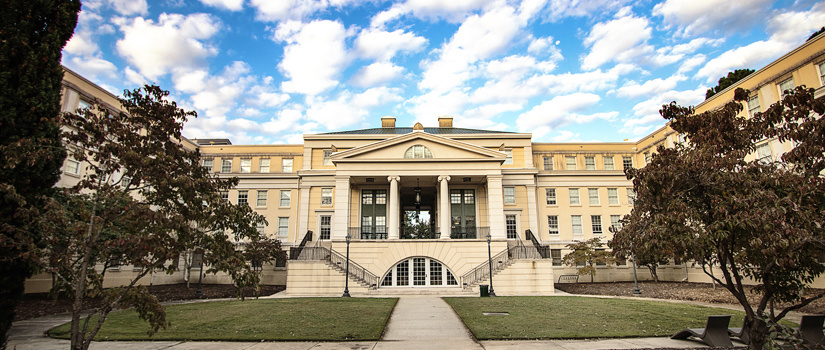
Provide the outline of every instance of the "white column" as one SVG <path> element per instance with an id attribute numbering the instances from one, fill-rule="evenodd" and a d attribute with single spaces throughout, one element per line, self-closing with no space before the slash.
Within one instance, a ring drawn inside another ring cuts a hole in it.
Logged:
<path id="1" fill-rule="evenodd" d="M 488 220 L 490 227 L 490 233 L 493 239 L 506 239 L 506 234 L 504 213 L 502 181 L 502 175 L 487 175 L 488 201 Z"/>
<path id="2" fill-rule="evenodd" d="M 331 239 L 336 240 L 344 240 L 348 234 L 349 220 L 350 184 L 350 180 L 349 176 L 336 176 L 335 181 L 336 185 L 335 189 L 334 206 L 334 213 L 332 225 Z"/>
<path id="3" fill-rule="evenodd" d="M 449 239 L 451 231 L 450 197 L 449 193 L 448 182 L 451 176 L 443 175 L 438 177 L 438 181 L 440 182 L 440 189 L 439 193 L 440 199 L 439 208 L 438 208 L 440 228 L 441 233 L 440 236 L 441 239 Z"/>
<path id="4" fill-rule="evenodd" d="M 528 210 L 527 214 L 529 215 L 529 227 L 535 237 L 540 240 L 540 235 L 538 221 L 537 196 L 535 184 L 526 185 L 527 191 Z"/>
<path id="5" fill-rule="evenodd" d="M 311 187 L 307 186 L 307 187 L 300 186 L 298 190 L 300 195 L 300 199 L 296 205 L 300 207 L 297 209 L 299 220 L 297 238 L 296 242 L 300 243 L 304 236 L 310 228 L 308 227 L 308 223 L 310 212 L 309 203 Z M 314 232 L 318 230 L 313 227 L 313 235 L 312 240 L 317 242 L 318 238 L 319 232 Z M 281 197 L 275 197 L 279 199 Z"/>
<path id="6" fill-rule="evenodd" d="M 400 176 L 389 176 L 388 181 L 390 182 L 389 205 L 389 217 L 387 221 L 389 226 L 388 231 L 388 239 L 399 239 L 399 226 L 400 210 L 399 205 L 400 197 L 399 186 Z"/>

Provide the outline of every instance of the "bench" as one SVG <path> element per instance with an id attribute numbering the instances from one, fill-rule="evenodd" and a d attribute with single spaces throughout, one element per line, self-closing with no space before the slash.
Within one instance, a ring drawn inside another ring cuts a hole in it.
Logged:
<path id="1" fill-rule="evenodd" d="M 573 275 L 560 275 L 557 283 L 578 283 L 578 281 L 579 275 L 575 274 Z"/>
<path id="2" fill-rule="evenodd" d="M 720 316 L 708 316 L 705 328 L 695 329 L 685 329 L 674 334 L 670 339 L 688 339 L 689 337 L 693 337 L 697 338 L 706 344 L 712 347 L 733 347 L 728 331 L 728 328 L 731 316 L 729 315 L 722 315 Z"/>

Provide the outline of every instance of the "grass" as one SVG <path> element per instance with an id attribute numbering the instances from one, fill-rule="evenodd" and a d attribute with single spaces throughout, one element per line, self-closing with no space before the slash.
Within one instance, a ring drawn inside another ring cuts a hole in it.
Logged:
<path id="1" fill-rule="evenodd" d="M 494 298 L 444 298 L 452 307 L 475 336 L 481 340 L 512 339 L 571 339 L 669 336 L 684 328 L 703 328 L 708 315 L 732 315 L 731 327 L 740 327 L 743 321 L 744 312 L 727 309 L 713 308 L 683 304 L 651 301 L 584 297 L 496 297 Z M 507 312 L 510 316 L 484 316 L 484 312 Z"/>
<path id="2" fill-rule="evenodd" d="M 379 340 L 397 300 L 393 298 L 290 298 L 278 299 L 214 302 L 175 305 L 166 307 L 167 319 L 171 324 L 166 330 L 162 329 L 150 338 L 147 333 L 150 329 L 148 323 L 138 318 L 137 313 L 132 310 L 112 312 L 95 340 L 165 340 L 196 341 L 265 341 L 338 340 Z M 69 339 L 70 323 L 49 330 L 49 336 Z"/>

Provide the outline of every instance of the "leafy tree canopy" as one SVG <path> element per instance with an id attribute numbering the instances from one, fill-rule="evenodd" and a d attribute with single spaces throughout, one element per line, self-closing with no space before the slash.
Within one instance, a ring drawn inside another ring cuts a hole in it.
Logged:
<path id="1" fill-rule="evenodd" d="M 726 77 L 721 77 L 718 82 L 718 86 L 708 89 L 706 93 L 706 100 L 718 93 L 736 83 L 742 79 L 755 72 L 753 69 L 739 69 L 728 73 Z"/>
<path id="2" fill-rule="evenodd" d="M 586 241 L 569 244 L 566 247 L 572 251 L 564 256 L 562 260 L 564 264 L 571 266 L 578 266 L 577 273 L 580 275 L 590 275 L 592 283 L 596 272 L 595 264 L 601 264 L 608 265 L 613 263 L 615 260 L 612 253 L 605 250 L 600 238 L 596 237 Z"/>
<path id="3" fill-rule="evenodd" d="M 807 40 L 806 38 L 806 42 L 811 40 L 816 37 L 820 34 L 825 33 L 825 27 L 824 25 L 821 29 L 811 34 L 811 35 Z"/>

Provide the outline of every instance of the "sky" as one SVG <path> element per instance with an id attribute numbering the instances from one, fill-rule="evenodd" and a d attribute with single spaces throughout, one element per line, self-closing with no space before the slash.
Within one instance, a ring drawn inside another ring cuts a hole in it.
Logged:
<path id="1" fill-rule="evenodd" d="M 303 134 L 381 127 L 380 117 L 395 116 L 397 126 L 437 126 L 438 116 L 452 116 L 456 127 L 532 133 L 534 142 L 617 142 L 638 139 L 666 124 L 657 111 L 670 100 L 686 106 L 703 102 L 706 90 L 730 71 L 741 68 L 758 69 L 797 47 L 825 23 L 825 2 L 812 1 L 726 0 L 607 1 L 597 0 L 398 0 L 88 0 L 83 2 L 76 31 L 64 49 L 62 64 L 117 95 L 148 83 L 160 85 L 184 109 L 197 111 L 198 117 L 186 122 L 183 133 L 187 138 L 229 138 L 233 144 L 301 144 Z"/>

